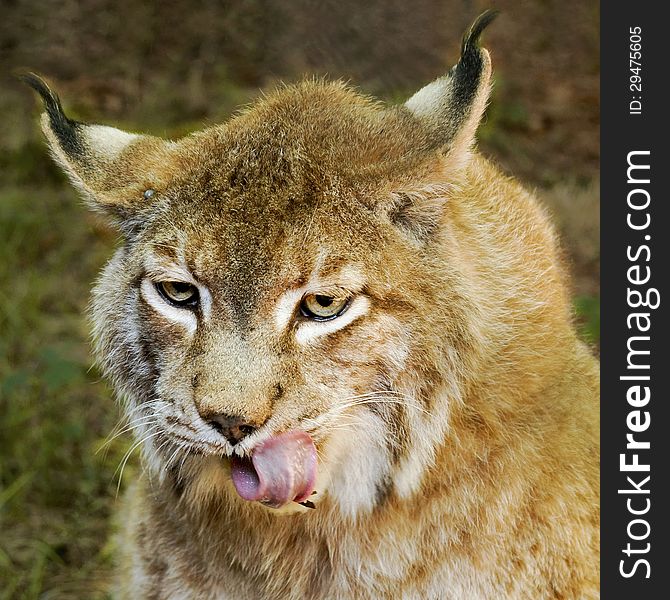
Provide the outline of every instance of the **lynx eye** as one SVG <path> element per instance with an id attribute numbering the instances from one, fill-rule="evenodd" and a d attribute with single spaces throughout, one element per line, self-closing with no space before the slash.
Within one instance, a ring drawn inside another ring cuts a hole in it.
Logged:
<path id="1" fill-rule="evenodd" d="M 189 283 L 177 281 L 162 281 L 155 283 L 155 286 L 163 298 L 169 303 L 178 307 L 186 307 L 190 308 L 197 305 L 199 298 L 198 290 L 195 286 Z"/>
<path id="2" fill-rule="evenodd" d="M 333 319 L 344 313 L 350 304 L 350 299 L 346 297 L 338 297 L 320 294 L 309 294 L 303 297 L 300 308 L 302 315 L 313 320 L 320 321 L 325 321 Z"/>

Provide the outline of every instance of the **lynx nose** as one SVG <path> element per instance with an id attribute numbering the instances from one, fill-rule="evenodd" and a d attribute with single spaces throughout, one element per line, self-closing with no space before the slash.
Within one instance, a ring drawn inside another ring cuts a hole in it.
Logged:
<path id="1" fill-rule="evenodd" d="M 245 418 L 237 416 L 232 416 L 224 414 L 217 414 L 206 417 L 211 426 L 224 436 L 233 446 L 244 438 L 254 432 L 258 427 L 253 424 L 248 422 Z"/>

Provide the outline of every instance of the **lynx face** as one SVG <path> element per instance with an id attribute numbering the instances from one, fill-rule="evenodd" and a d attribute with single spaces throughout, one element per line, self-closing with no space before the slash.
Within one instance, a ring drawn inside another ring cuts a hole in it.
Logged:
<path id="1" fill-rule="evenodd" d="M 460 400 L 463 376 L 474 359 L 472 348 L 481 331 L 457 261 L 449 262 L 449 221 L 443 215 L 469 157 L 469 149 L 486 101 L 490 71 L 488 55 L 476 45 L 489 16 L 474 25 L 463 46 L 462 59 L 449 75 L 422 89 L 402 107 L 386 108 L 338 84 L 312 82 L 281 89 L 226 124 L 171 142 L 68 120 L 57 99 L 37 77 L 28 80 L 44 97 L 47 110 L 42 122 L 55 156 L 96 209 L 112 217 L 125 237 L 94 290 L 92 309 L 96 353 L 104 371 L 114 381 L 153 474 L 202 495 L 230 494 L 233 502 L 254 502 L 276 509 L 328 502 L 349 516 L 370 509 L 393 493 L 406 497 L 417 490 L 449 425 L 449 409 Z"/>

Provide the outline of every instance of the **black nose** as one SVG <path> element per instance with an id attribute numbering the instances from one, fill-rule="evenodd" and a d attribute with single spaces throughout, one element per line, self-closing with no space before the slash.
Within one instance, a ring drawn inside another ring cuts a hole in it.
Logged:
<path id="1" fill-rule="evenodd" d="M 212 427 L 220 433 L 229 441 L 231 445 L 235 445 L 248 435 L 254 432 L 258 427 L 248 422 L 245 418 L 237 416 L 232 416 L 224 414 L 217 414 L 208 417 L 208 420 Z"/>

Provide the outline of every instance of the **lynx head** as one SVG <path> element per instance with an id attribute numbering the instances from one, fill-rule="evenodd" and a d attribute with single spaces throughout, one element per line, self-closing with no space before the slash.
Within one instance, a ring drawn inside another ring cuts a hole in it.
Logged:
<path id="1" fill-rule="evenodd" d="M 422 88 L 402 106 L 386 107 L 356 93 L 343 84 L 312 81 L 280 89 L 227 122 L 174 142 L 73 121 L 66 117 L 56 96 L 34 75 L 25 78 L 42 96 L 47 109 L 41 121 L 53 155 L 93 208 L 107 215 L 123 233 L 123 242 L 103 272 L 93 294 L 92 315 L 97 358 L 122 399 L 154 475 L 181 488 L 197 490 L 197 499 L 212 493 L 249 506 L 296 507 L 296 502 L 325 503 L 349 516 L 371 509 L 394 494 L 405 498 L 417 490 L 449 425 L 450 409 L 459 402 L 477 332 L 458 265 L 445 260 L 443 248 L 451 227 L 443 212 L 469 164 L 470 150 L 489 93 L 490 59 L 477 40 L 494 15 L 485 12 L 464 38 L 460 60 L 447 75 Z"/>

